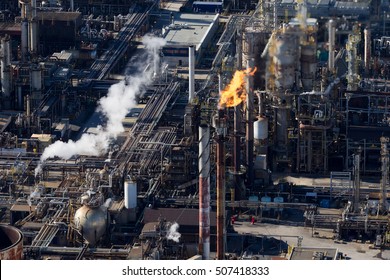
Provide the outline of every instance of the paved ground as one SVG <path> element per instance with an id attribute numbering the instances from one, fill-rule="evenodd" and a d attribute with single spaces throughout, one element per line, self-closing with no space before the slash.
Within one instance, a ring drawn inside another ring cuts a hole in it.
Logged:
<path id="1" fill-rule="evenodd" d="M 236 221 L 233 228 L 239 233 L 249 233 L 253 234 L 281 236 L 280 239 L 286 242 L 290 245 L 297 245 L 298 236 L 303 236 L 302 245 L 304 247 L 325 247 L 338 248 L 339 252 L 347 255 L 347 258 L 354 260 L 372 260 L 374 259 L 379 260 L 383 258 L 389 259 L 386 257 L 390 255 L 388 251 L 381 252 L 381 250 L 368 248 L 373 244 L 365 244 L 354 242 L 335 242 L 333 239 L 333 232 L 330 230 L 316 230 L 317 234 L 315 234 L 313 238 L 311 227 L 299 227 L 259 223 L 252 225 L 247 221 Z"/>

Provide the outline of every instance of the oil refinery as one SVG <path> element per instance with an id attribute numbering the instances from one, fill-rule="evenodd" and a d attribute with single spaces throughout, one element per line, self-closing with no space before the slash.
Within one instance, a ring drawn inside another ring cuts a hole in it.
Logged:
<path id="1" fill-rule="evenodd" d="M 180 0 L 113 0 L 3 0 L 0 4 L 0 241 L 0 259 L 53 260 L 291 260 L 390 259 L 389 165 L 390 133 L 390 8 L 388 0 L 227 0 L 220 2 Z"/>

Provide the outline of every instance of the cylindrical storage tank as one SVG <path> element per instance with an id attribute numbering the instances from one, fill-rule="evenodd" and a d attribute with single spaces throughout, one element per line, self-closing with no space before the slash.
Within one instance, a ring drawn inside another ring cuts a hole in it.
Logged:
<path id="1" fill-rule="evenodd" d="M 74 218 L 75 227 L 90 244 L 94 246 L 105 233 L 107 224 L 107 215 L 105 211 L 100 207 L 92 208 L 88 206 L 84 205 L 76 211 Z"/>
<path id="2" fill-rule="evenodd" d="M 125 207 L 128 209 L 136 208 L 137 206 L 137 187 L 136 182 L 132 181 L 125 181 L 124 186 L 124 195 Z"/>
<path id="3" fill-rule="evenodd" d="M 256 121 L 254 123 L 254 139 L 257 140 L 264 140 L 268 138 L 268 119 L 266 118 L 261 117 Z"/>
<path id="4" fill-rule="evenodd" d="M 14 227 L 7 225 L 0 225 L 0 260 L 18 260 L 22 259 L 23 255 L 23 236 L 22 232 L 18 229 Z"/>

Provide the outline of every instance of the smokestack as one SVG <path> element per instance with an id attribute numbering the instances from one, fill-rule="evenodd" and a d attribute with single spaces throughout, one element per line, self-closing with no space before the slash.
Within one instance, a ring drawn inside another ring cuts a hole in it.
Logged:
<path id="1" fill-rule="evenodd" d="M 328 23 L 328 33 L 329 39 L 328 41 L 329 47 L 328 68 L 330 72 L 332 72 L 334 71 L 335 55 L 334 57 L 335 38 L 335 23 L 331 18 Z"/>
<path id="2" fill-rule="evenodd" d="M 225 109 L 219 109 L 217 114 L 213 120 L 213 125 L 216 131 L 216 171 L 217 205 L 217 260 L 224 260 L 224 237 L 225 229 L 224 225 L 225 204 L 225 151 L 224 146 L 226 130 L 227 124 L 226 126 Z"/>
<path id="3" fill-rule="evenodd" d="M 210 258 L 210 129 L 208 125 L 201 125 L 199 128 L 199 196 L 199 252 L 202 256 L 202 259 L 207 260 Z"/>
<path id="4" fill-rule="evenodd" d="M 24 18 L 21 23 L 21 60 L 22 62 L 26 62 L 28 50 L 28 22 L 26 18 Z"/>
<path id="5" fill-rule="evenodd" d="M 1 61 L 1 82 L 3 95 L 5 100 L 4 101 L 4 105 L 5 109 L 9 109 L 10 105 L 11 80 L 10 65 L 11 65 L 10 60 L 11 62 L 10 45 L 10 39 L 9 35 L 5 35 L 5 37 L 1 39 L 2 52 Z"/>
<path id="6" fill-rule="evenodd" d="M 369 74 L 370 67 L 371 53 L 371 32 L 369 28 L 365 28 L 367 29 L 364 29 L 364 57 L 365 75 L 368 76 Z"/>
<path id="7" fill-rule="evenodd" d="M 189 46 L 189 104 L 193 100 L 195 93 L 195 57 L 194 46 Z"/>
<path id="8" fill-rule="evenodd" d="M 247 99 L 246 120 L 247 124 L 246 125 L 246 145 L 247 143 L 246 152 L 246 158 L 248 170 L 247 171 L 247 177 L 249 185 L 252 189 L 253 185 L 254 179 L 253 155 L 254 141 L 253 121 L 254 117 L 253 116 L 254 107 L 253 84 L 253 77 L 249 74 L 254 68 L 254 62 L 253 58 L 247 59 L 247 71 L 248 73 L 246 77 L 247 80 L 246 85 Z"/>

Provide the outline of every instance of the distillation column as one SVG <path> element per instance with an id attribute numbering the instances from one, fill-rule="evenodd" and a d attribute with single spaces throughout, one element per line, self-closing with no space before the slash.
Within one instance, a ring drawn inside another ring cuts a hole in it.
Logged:
<path id="1" fill-rule="evenodd" d="M 21 20 L 22 18 L 21 25 L 21 61 L 26 63 L 28 51 L 28 40 L 29 42 L 28 35 L 28 11 L 29 1 L 27 0 L 19 0 L 19 2 L 21 6 Z"/>
<path id="2" fill-rule="evenodd" d="M 38 52 L 38 23 L 36 13 L 37 5 L 36 0 L 31 0 L 31 9 L 29 21 L 29 51 L 32 55 L 36 55 Z"/>
<path id="3" fill-rule="evenodd" d="M 335 62 L 334 47 L 335 49 L 335 24 L 334 20 L 330 19 L 328 23 L 328 37 L 329 35 L 328 42 L 329 55 L 328 58 L 328 70 L 332 73 L 334 72 Z"/>
<path id="4" fill-rule="evenodd" d="M 365 76 L 368 77 L 370 69 L 371 51 L 371 31 L 368 26 L 365 30 L 364 28 L 364 62 L 365 72 Z"/>
<path id="5" fill-rule="evenodd" d="M 11 56 L 10 43 L 10 39 L 9 35 L 4 35 L 6 36 L 1 39 L 1 85 L 3 104 L 4 108 L 2 109 L 10 109 L 11 103 L 11 78 L 12 78 L 10 69 L 11 65 Z"/>

